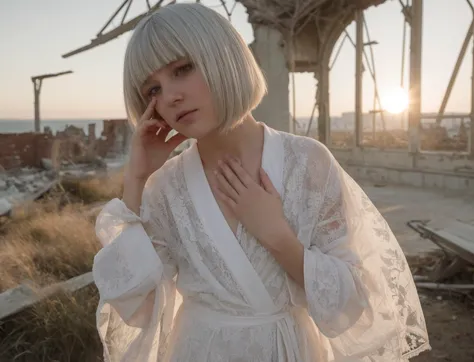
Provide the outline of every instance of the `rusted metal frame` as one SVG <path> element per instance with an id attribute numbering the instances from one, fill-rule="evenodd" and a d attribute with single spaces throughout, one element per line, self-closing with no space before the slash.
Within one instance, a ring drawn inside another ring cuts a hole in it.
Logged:
<path id="1" fill-rule="evenodd" d="M 151 12 L 159 8 L 164 1 L 165 0 L 159 0 L 158 3 L 151 7 L 151 9 L 147 12 L 139 15 L 125 23 L 109 31 L 98 36 L 94 39 L 87 45 L 79 48 L 63 55 L 62 56 L 64 59 L 69 57 L 96 47 L 106 43 L 131 30 L 138 24 L 141 19 L 142 19 Z M 171 1 L 170 4 L 175 2 Z"/>
<path id="2" fill-rule="evenodd" d="M 124 0 L 120 6 L 119 7 L 108 20 L 106 23 L 100 30 L 97 34 L 96 36 L 99 37 L 101 36 L 103 32 L 110 24 L 117 15 L 128 2 L 129 4 L 129 5 L 134 1 L 132 0 Z"/>
<path id="3" fill-rule="evenodd" d="M 468 48 L 469 44 L 474 33 L 474 18 L 471 23 L 467 32 L 455 65 L 449 82 L 444 96 L 439 110 L 438 115 L 436 120 L 437 124 L 440 124 L 443 118 L 446 107 L 448 102 L 460 69 Z"/>
<path id="4" fill-rule="evenodd" d="M 403 21 L 402 50 L 401 75 L 400 84 L 400 85 L 404 90 L 405 82 L 405 67 L 406 47 L 406 41 L 407 25 L 408 23 L 406 18 L 405 15 Z M 400 1 L 403 7 L 405 7 L 405 5 Z M 409 0 L 407 4 L 406 6 L 409 6 Z"/>
<path id="5" fill-rule="evenodd" d="M 224 11 L 225 11 L 229 21 L 231 21 L 232 12 L 233 10 L 228 11 L 230 10 L 228 8 L 225 0 L 220 0 L 221 4 L 221 5 L 224 9 Z"/>
<path id="6" fill-rule="evenodd" d="M 361 147 L 363 139 L 363 117 L 362 113 L 363 101 L 363 53 L 364 47 L 363 24 L 363 10 L 356 10 L 356 58 L 355 81 L 355 147 Z"/>
<path id="7" fill-rule="evenodd" d="M 330 105 L 329 98 L 329 67 L 331 55 L 337 41 L 346 28 L 354 19 L 354 13 L 352 9 L 344 9 L 338 18 L 329 29 L 321 48 L 318 68 L 316 73 L 318 80 L 317 96 L 318 118 L 318 136 L 320 141 L 330 147 L 331 143 Z"/>
<path id="8" fill-rule="evenodd" d="M 133 0 L 130 0 L 126 9 L 125 10 L 125 11 L 122 17 L 120 25 L 124 25 L 123 24 L 128 13 L 131 6 Z"/>
<path id="9" fill-rule="evenodd" d="M 294 46 L 294 40 L 297 35 L 308 23 L 310 19 L 313 19 L 317 8 L 314 8 L 311 13 L 307 14 L 306 20 L 300 25 L 299 29 L 296 29 L 296 22 L 298 17 L 296 15 L 298 12 L 298 5 L 300 4 L 298 1 L 295 11 L 295 15 L 292 19 L 290 26 L 289 37 L 290 45 L 289 43 L 290 55 L 290 66 L 292 90 L 292 116 L 290 120 L 290 128 L 289 126 L 290 133 L 295 133 L 296 129 L 296 96 L 295 77 Z M 314 115 L 315 107 L 316 109 L 318 103 L 316 99 L 313 109 L 312 114 L 306 133 L 308 136 L 312 122 L 312 118 Z M 319 31 L 317 34 L 319 35 Z M 317 20 L 316 25 L 317 27 Z"/>
<path id="10" fill-rule="evenodd" d="M 67 71 L 51 74 L 47 74 L 36 76 L 30 77 L 33 83 L 34 89 L 34 131 L 39 133 L 41 129 L 40 124 L 40 96 L 42 85 L 43 79 L 50 78 L 72 73 L 72 71 Z"/>
<path id="11" fill-rule="evenodd" d="M 473 34 L 472 41 L 473 39 L 472 59 L 471 82 L 471 103 L 470 124 L 470 132 L 468 140 L 468 149 L 471 157 L 474 158 L 474 36 Z M 474 7 L 471 3 L 470 0 L 466 0 L 473 14 L 473 19 L 474 17 Z"/>
<path id="12" fill-rule="evenodd" d="M 376 74 L 375 63 L 375 59 L 373 50 L 373 46 L 374 42 L 371 39 L 367 23 L 364 16 L 363 17 L 364 27 L 367 39 L 367 43 L 363 45 L 368 45 L 370 49 L 371 59 L 371 66 L 369 66 L 369 70 L 372 76 L 374 84 L 374 107 L 373 105 L 374 111 L 378 102 L 379 109 L 382 109 L 382 106 L 378 90 L 378 84 Z M 384 112 L 381 112 L 381 118 L 384 131 L 386 127 L 385 122 Z M 373 113 L 373 123 L 374 141 L 375 139 L 375 118 L 377 114 Z M 367 64 L 369 64 L 369 60 L 364 48 L 364 55 L 366 59 Z"/>
<path id="13" fill-rule="evenodd" d="M 339 45 L 333 60 L 330 65 L 329 67 L 330 71 L 333 67 L 338 58 L 339 55 L 345 42 L 348 38 L 347 34 L 346 34 Z"/>
<path id="14" fill-rule="evenodd" d="M 403 20 L 403 24 L 402 47 L 401 65 L 400 82 L 400 86 L 404 91 L 405 89 L 405 73 L 406 51 L 406 46 L 407 30 L 408 20 L 404 10 L 410 7 L 410 0 L 407 0 L 407 4 L 406 5 L 400 0 L 402 7 L 403 8 L 402 13 L 404 13 Z M 400 117 L 400 129 L 402 129 L 403 131 L 404 125 L 404 120 L 406 113 L 405 114 L 404 112 L 402 117 Z"/>
<path id="15" fill-rule="evenodd" d="M 381 109 L 381 105 L 380 98 L 378 92 L 377 82 L 376 79 L 375 68 L 372 68 L 371 63 L 368 56 L 366 51 L 365 50 L 365 46 L 367 45 L 371 46 L 373 42 L 368 42 L 364 44 L 363 53 L 364 58 L 368 69 L 373 81 L 374 81 L 375 91 L 375 99 L 378 100 L 379 106 Z M 351 43 L 356 50 L 356 42 L 355 42 L 347 31 L 347 29 L 344 30 L 345 35 L 345 39 L 346 37 Z M 375 62 L 373 59 L 373 63 L 375 64 Z M 334 64 L 334 60 L 332 64 L 333 66 Z"/>

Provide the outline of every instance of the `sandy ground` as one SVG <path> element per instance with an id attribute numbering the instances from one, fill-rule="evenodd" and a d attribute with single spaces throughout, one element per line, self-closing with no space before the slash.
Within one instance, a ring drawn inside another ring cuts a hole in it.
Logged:
<path id="1" fill-rule="evenodd" d="M 416 255 L 422 255 L 438 248 L 429 240 L 423 239 L 405 224 L 411 220 L 431 220 L 441 218 L 453 218 L 474 225 L 474 196 L 468 196 L 451 194 L 405 187 L 375 187 L 367 182 L 360 184 L 387 220 L 398 239 L 405 253 L 409 258 Z M 432 349 L 411 360 L 415 362 L 443 361 L 464 362 L 474 362 L 474 300 L 445 292 L 438 292 L 418 290 L 422 304 L 430 338 Z"/>

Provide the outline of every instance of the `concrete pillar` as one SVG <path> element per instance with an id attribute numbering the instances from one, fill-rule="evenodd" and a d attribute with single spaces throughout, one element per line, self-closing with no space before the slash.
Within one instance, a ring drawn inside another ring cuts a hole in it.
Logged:
<path id="1" fill-rule="evenodd" d="M 414 0 L 411 9 L 411 34 L 410 57 L 410 75 L 409 96 L 410 100 L 408 120 L 409 152 L 415 154 L 419 152 L 420 138 L 421 108 L 421 84 L 422 62 L 422 35 L 423 13 L 423 0 Z M 414 163 L 416 163 L 416 158 L 414 158 Z"/>
<path id="2" fill-rule="evenodd" d="M 321 57 L 322 59 L 318 68 L 319 68 L 317 75 L 318 81 L 318 90 L 317 94 L 318 98 L 318 140 L 324 144 L 329 147 L 331 143 L 330 138 L 330 106 L 329 77 L 330 73 L 329 64 L 329 57 Z"/>
<path id="3" fill-rule="evenodd" d="M 290 131 L 289 89 L 289 72 L 285 55 L 285 50 L 283 46 L 283 38 L 280 32 L 265 26 L 259 26 L 254 29 L 254 34 L 255 40 L 250 46 L 257 61 L 263 72 L 267 82 L 268 92 L 258 107 L 254 110 L 253 114 L 257 121 L 263 122 L 275 129 L 286 132 Z"/>
<path id="4" fill-rule="evenodd" d="M 89 144 L 93 143 L 96 139 L 96 125 L 95 123 L 92 123 L 88 124 L 88 142 Z"/>
<path id="5" fill-rule="evenodd" d="M 41 130 L 40 125 L 40 95 L 42 84 L 42 80 L 40 79 L 35 79 L 34 81 L 33 79 L 34 93 L 34 131 L 39 134 Z"/>
<path id="6" fill-rule="evenodd" d="M 471 105 L 470 124 L 470 137 L 469 150 L 470 154 L 474 159 L 474 32 L 472 38 L 473 42 L 472 59 L 471 83 Z"/>

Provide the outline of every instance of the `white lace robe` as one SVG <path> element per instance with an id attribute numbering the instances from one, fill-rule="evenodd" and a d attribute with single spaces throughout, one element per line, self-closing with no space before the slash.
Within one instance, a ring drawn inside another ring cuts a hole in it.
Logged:
<path id="1" fill-rule="evenodd" d="M 266 126 L 262 165 L 281 194 L 285 215 L 304 247 L 304 289 L 295 284 L 267 250 L 240 225 L 236 236 L 225 221 L 206 179 L 196 144 L 168 162 L 150 178 L 145 188 L 140 216 L 135 215 L 118 199 L 111 200 L 100 213 L 96 225 L 97 235 L 104 246 L 94 258 L 93 275 L 100 294 L 100 301 L 97 313 L 97 328 L 103 342 L 105 361 L 250 362 L 402 361 L 430 348 L 424 318 L 412 277 L 403 254 L 386 222 L 360 188 L 343 170 L 324 145 L 314 140 L 276 131 Z"/>

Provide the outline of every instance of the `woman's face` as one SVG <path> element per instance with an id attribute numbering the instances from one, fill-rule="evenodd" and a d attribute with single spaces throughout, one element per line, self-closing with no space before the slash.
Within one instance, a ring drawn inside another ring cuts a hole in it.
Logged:
<path id="1" fill-rule="evenodd" d="M 167 123 L 172 128 L 178 132 L 190 138 L 200 139 L 218 128 L 219 124 L 210 91 L 201 73 L 192 62 L 182 59 L 171 63 L 152 74 L 148 78 L 144 83 L 141 89 L 143 97 L 149 101 L 154 97 L 156 98 L 156 117 Z"/>

